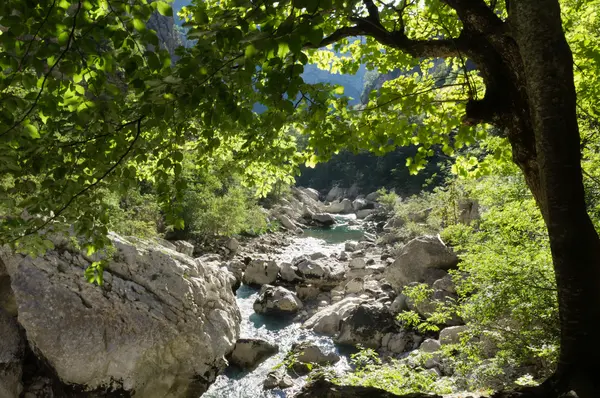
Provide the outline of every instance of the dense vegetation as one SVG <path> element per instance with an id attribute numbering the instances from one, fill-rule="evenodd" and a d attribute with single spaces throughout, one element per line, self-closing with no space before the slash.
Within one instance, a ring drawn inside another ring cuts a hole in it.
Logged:
<path id="1" fill-rule="evenodd" d="M 0 9 L 0 241 L 26 252 L 38 253 L 52 246 L 43 233 L 73 230 L 90 254 L 108 244 L 108 229 L 143 235 L 161 233 L 214 236 L 265 231 L 268 226 L 255 201 L 279 184 L 291 184 L 302 163 L 309 168 L 333 158 L 330 164 L 304 174 L 303 183 L 329 188 L 321 174 L 328 174 L 329 181 L 347 185 L 357 181 L 366 191 L 383 186 L 410 195 L 437 171 L 432 158 L 452 158 L 451 173 L 468 181 L 452 178 L 428 196 L 405 203 L 407 207 L 436 202 L 428 224 L 412 226 L 414 233 L 441 231 L 464 258 L 457 282 L 462 299 L 455 308 L 476 333 L 491 338 L 497 354 L 491 362 L 472 340 L 464 342 L 455 356 L 466 380 L 480 382 L 479 372 L 490 374 L 509 365 L 513 369 L 535 365 L 535 381 L 550 376 L 540 389 L 546 395 L 576 389 L 581 397 L 597 397 L 597 350 L 581 342 L 593 340 L 599 315 L 600 241 L 596 232 L 599 210 L 598 116 L 600 45 L 593 40 L 600 28 L 600 2 L 595 0 L 443 1 L 376 3 L 370 0 L 196 1 L 179 12 L 189 45 L 169 55 L 147 23 L 153 13 L 172 17 L 172 7 L 165 1 L 51 0 L 37 2 L 6 0 Z M 367 93 L 344 93 L 343 86 L 307 79 L 303 73 L 315 66 L 342 75 L 372 72 L 365 82 Z M 452 218 L 456 194 L 478 199 L 486 211 L 479 225 L 460 226 Z M 407 319 L 415 327 L 435 328 L 437 320 Z M 422 179 L 410 180 L 402 166 L 412 173 L 426 171 Z M 381 74 L 388 82 L 375 84 Z"/>

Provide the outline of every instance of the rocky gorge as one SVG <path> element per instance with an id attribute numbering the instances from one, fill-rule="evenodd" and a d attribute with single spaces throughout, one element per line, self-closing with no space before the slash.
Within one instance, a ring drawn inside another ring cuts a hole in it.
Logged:
<path id="1" fill-rule="evenodd" d="M 451 319 L 439 335 L 423 334 L 404 328 L 395 315 L 410 308 L 423 315 L 433 310 L 434 302 L 414 304 L 401 293 L 405 287 L 418 282 L 430 285 L 438 302 L 457 297 L 447 271 L 457 266 L 458 258 L 437 236 L 420 236 L 399 247 L 386 238 L 399 225 L 377 201 L 377 193 L 361 196 L 334 188 L 327 196 L 310 189 L 292 188 L 292 195 L 273 207 L 269 214 L 281 224 L 283 231 L 252 238 L 225 241 L 217 253 L 200 253 L 189 242 L 139 239 L 110 235 L 116 251 L 105 267 L 102 287 L 86 283 L 82 270 L 101 259 L 87 256 L 63 238 L 54 238 L 54 248 L 37 259 L 3 250 L 0 256 L 1 308 L 0 396 L 15 397 L 114 396 L 159 397 L 220 397 L 289 396 L 300 394 L 308 373 L 316 369 L 329 368 L 338 375 L 351 370 L 347 355 L 358 345 L 376 350 L 384 357 L 398 357 L 414 364 L 420 363 L 436 374 L 452 375 L 452 368 L 435 354 L 443 345 L 456 342 L 464 328 L 460 319 Z"/>

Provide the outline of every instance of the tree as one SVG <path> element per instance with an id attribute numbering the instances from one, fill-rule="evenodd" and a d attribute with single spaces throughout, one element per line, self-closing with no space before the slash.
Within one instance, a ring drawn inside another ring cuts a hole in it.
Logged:
<path id="1" fill-rule="evenodd" d="M 572 53 L 564 35 L 559 0 L 509 0 L 505 2 L 477 0 L 439 0 L 386 2 L 369 0 L 295 0 L 272 2 L 209 2 L 190 7 L 190 19 L 206 21 L 204 28 L 239 29 L 241 47 L 249 59 L 260 59 L 265 74 L 259 88 L 266 97 L 280 97 L 283 102 L 298 98 L 312 100 L 292 79 L 268 69 L 275 64 L 281 69 L 306 62 L 304 52 L 308 48 L 322 48 L 335 43 L 336 51 L 352 53 L 352 57 L 336 60 L 326 51 L 316 51 L 311 59 L 325 63 L 331 62 L 345 73 L 355 71 L 360 60 L 383 72 L 396 68 L 405 68 L 434 59 L 446 58 L 458 77 L 442 96 L 432 95 L 434 82 L 426 76 L 418 79 L 402 78 L 382 93 L 373 107 L 367 106 L 376 116 L 348 111 L 333 100 L 318 112 L 314 102 L 306 105 L 313 110 L 312 119 L 304 123 L 303 130 L 313 132 L 309 141 L 319 158 L 326 158 L 334 150 L 323 143 L 341 142 L 345 145 L 370 148 L 384 152 L 389 145 L 421 142 L 424 150 L 411 166 L 421 168 L 432 144 L 440 144 L 451 154 L 452 148 L 485 136 L 481 129 L 467 127 L 488 124 L 495 125 L 510 144 L 512 159 L 521 169 L 541 211 L 548 230 L 558 290 L 561 327 L 561 353 L 556 374 L 541 386 L 543 397 L 575 389 L 581 397 L 594 397 L 600 392 L 594 361 L 598 350 L 585 345 L 595 334 L 595 321 L 600 318 L 600 240 L 586 212 L 582 179 L 580 144 Z M 414 111 L 428 115 L 419 125 L 411 122 L 409 114 Z M 565 2 L 568 14 L 583 6 L 586 2 Z M 466 59 L 476 64 L 477 74 L 466 72 Z M 458 144 L 450 142 L 448 131 L 457 131 Z M 457 110 L 463 110 L 462 119 L 452 119 Z M 276 81 L 278 88 L 263 89 Z M 443 106 L 450 101 L 456 109 Z M 401 112 L 391 106 L 402 104 Z M 190 32 L 199 32 L 202 28 L 196 26 Z M 382 115 L 388 116 L 383 126 Z"/>

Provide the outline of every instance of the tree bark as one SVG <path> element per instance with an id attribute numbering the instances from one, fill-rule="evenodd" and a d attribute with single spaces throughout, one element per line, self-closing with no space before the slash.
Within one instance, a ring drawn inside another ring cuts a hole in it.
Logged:
<path id="1" fill-rule="evenodd" d="M 529 110 L 535 141 L 535 149 L 538 175 L 532 175 L 525 170 L 527 180 L 541 208 L 548 230 L 557 286 L 561 327 L 561 343 L 558 367 L 555 376 L 545 384 L 557 392 L 576 391 L 579 397 L 600 397 L 600 376 L 598 362 L 600 355 L 600 347 L 595 341 L 597 324 L 600 320 L 600 239 L 586 211 L 581 164 L 580 139 L 576 111 L 576 96 L 573 77 L 573 58 L 562 29 L 559 2 L 555 0 L 516 0 L 511 2 L 512 31 L 522 59 Z"/>

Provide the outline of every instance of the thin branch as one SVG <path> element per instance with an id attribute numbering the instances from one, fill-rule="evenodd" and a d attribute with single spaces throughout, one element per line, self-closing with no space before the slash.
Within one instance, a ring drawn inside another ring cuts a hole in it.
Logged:
<path id="1" fill-rule="evenodd" d="M 96 186 L 117 168 L 132 150 L 141 133 L 141 123 L 144 117 L 144 115 L 136 120 L 126 123 L 121 126 L 121 129 L 127 126 L 135 124 L 137 125 L 137 131 L 135 136 L 128 148 L 114 164 L 101 176 L 97 180 L 90 184 L 74 195 L 58 210 L 55 212 L 53 216 L 48 219 L 41 225 L 27 232 L 21 236 L 12 240 L 10 243 L 13 243 L 22 238 L 36 233 L 48 225 L 59 217 L 76 199 L 84 194 L 88 191 Z"/>
<path id="2" fill-rule="evenodd" d="M 356 112 L 361 112 L 375 110 L 382 107 L 406 97 L 423 94 L 441 89 L 446 87 L 463 86 L 466 84 L 460 83 L 453 84 L 445 85 L 438 87 L 436 86 L 428 89 L 417 92 L 413 92 L 395 97 L 395 98 L 373 107 L 356 110 Z"/>
<path id="3" fill-rule="evenodd" d="M 1 137 L 7 134 L 22 124 L 25 119 L 29 116 L 36 106 L 43 92 L 48 78 L 52 73 L 54 69 L 62 59 L 69 50 L 74 37 L 75 29 L 76 29 L 77 17 L 81 8 L 81 1 L 79 1 L 78 6 L 73 17 L 73 22 L 72 26 L 65 49 L 59 56 L 44 77 L 41 87 L 33 103 L 27 112 L 23 115 L 21 119 L 11 127 L 2 133 L 1 132 L 0 137 Z"/>

